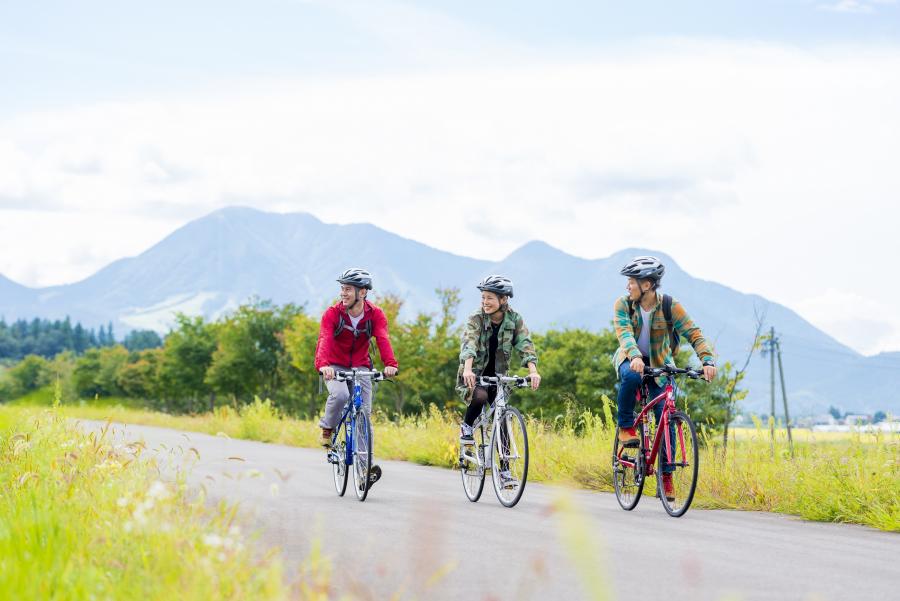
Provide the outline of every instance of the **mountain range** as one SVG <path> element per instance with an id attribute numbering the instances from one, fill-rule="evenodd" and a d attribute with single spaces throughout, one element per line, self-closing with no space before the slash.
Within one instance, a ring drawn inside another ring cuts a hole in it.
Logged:
<path id="1" fill-rule="evenodd" d="M 346 266 L 365 266 L 374 273 L 376 292 L 391 292 L 404 299 L 404 314 L 439 310 L 436 288 L 459 287 L 462 297 L 460 316 L 479 305 L 475 284 L 487 273 L 504 273 L 516 283 L 515 305 L 535 331 L 573 326 L 596 330 L 610 327 L 613 300 L 623 293 L 624 283 L 618 269 L 636 254 L 656 254 L 667 266 L 664 289 L 682 302 L 716 347 L 721 362 L 743 360 L 752 340 L 755 325 L 754 310 L 766 311 L 766 324 L 774 326 L 781 337 L 788 395 L 795 416 L 825 411 L 831 404 L 853 412 L 900 411 L 900 400 L 887 389 L 900 369 L 900 353 L 885 353 L 872 357 L 863 356 L 810 324 L 792 310 L 757 295 L 741 293 L 717 283 L 692 277 L 665 253 L 646 249 L 624 249 L 607 258 L 591 260 L 575 257 L 537 240 L 526 244 L 499 261 L 476 259 L 441 251 L 367 224 L 329 225 L 306 213 L 279 214 L 232 206 L 190 222 L 138 256 L 117 260 L 84 280 L 70 284 L 40 288 L 23 287 L 0 274 L 0 313 L 5 319 L 70 317 L 90 327 L 113 321 L 118 336 L 132 329 L 168 330 L 177 311 L 216 319 L 254 296 L 278 302 L 304 303 L 314 313 L 337 295 L 335 278 Z M 745 383 L 751 392 L 742 406 L 751 411 L 767 411 L 770 385 L 768 359 L 753 358 Z"/>

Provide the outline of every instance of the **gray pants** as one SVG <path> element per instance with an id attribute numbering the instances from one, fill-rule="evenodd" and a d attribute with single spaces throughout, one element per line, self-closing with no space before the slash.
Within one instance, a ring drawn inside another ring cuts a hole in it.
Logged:
<path id="1" fill-rule="evenodd" d="M 342 416 L 344 407 L 351 396 L 350 382 L 342 382 L 334 379 L 325 382 L 329 393 L 326 402 L 324 414 L 318 423 L 321 428 L 334 429 L 338 424 Z M 372 381 L 368 379 L 360 379 L 361 391 L 363 401 L 362 409 L 368 416 L 371 412 L 372 400 Z M 336 370 L 348 370 L 351 368 L 335 365 L 331 365 Z"/>

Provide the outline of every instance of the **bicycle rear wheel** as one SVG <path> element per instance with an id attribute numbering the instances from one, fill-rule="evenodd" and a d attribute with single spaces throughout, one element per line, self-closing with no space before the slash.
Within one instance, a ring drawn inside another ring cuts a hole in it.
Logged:
<path id="1" fill-rule="evenodd" d="M 617 428 L 613 443 L 612 466 L 612 472 L 616 497 L 621 507 L 628 511 L 632 510 L 637 506 L 642 494 L 645 479 L 644 458 L 642 447 L 623 448 L 619 442 L 619 428 Z"/>
<path id="2" fill-rule="evenodd" d="M 335 440 L 335 444 L 331 453 L 333 453 L 332 459 L 337 459 L 332 461 L 333 473 L 333 478 L 336 491 L 339 496 L 344 496 L 346 489 L 349 475 L 346 462 L 346 425 L 343 421 L 338 427 Z"/>
<path id="3" fill-rule="evenodd" d="M 513 507 L 520 501 L 527 479 L 529 456 L 527 433 L 525 422 L 519 410 L 513 407 L 507 407 L 492 435 L 491 447 L 492 457 L 491 471 L 494 488 L 498 500 L 506 507 Z M 505 428 L 505 434 L 501 433 Z"/>
<path id="4" fill-rule="evenodd" d="M 465 493 L 470 502 L 478 502 L 483 491 L 485 479 L 484 456 L 485 451 L 484 436 L 484 424 L 477 426 L 473 433 L 474 445 L 460 445 L 460 472 Z M 477 456 L 481 463 L 476 463 L 463 455 L 466 453 Z"/>
<path id="5" fill-rule="evenodd" d="M 372 433 L 368 416 L 362 411 L 357 414 L 354 436 L 353 469 L 354 482 L 357 498 L 361 501 L 365 501 L 369 488 L 369 476 L 371 468 L 372 454 Z"/>
<path id="6" fill-rule="evenodd" d="M 699 452 L 695 426 L 685 413 L 677 411 L 670 416 L 670 442 L 674 438 L 671 458 L 664 458 L 664 445 L 660 450 L 658 457 L 657 493 L 665 509 L 670 516 L 680 517 L 688 510 L 694 495 L 698 478 Z M 665 493 L 664 479 L 667 469 L 671 476 L 672 485 L 669 498 Z"/>

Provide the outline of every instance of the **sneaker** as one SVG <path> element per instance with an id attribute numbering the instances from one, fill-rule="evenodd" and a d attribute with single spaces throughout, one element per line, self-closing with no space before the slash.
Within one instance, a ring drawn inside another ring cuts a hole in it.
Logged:
<path id="1" fill-rule="evenodd" d="M 619 427 L 619 442 L 624 447 L 639 447 L 639 437 L 634 427 Z"/>
<path id="2" fill-rule="evenodd" d="M 518 485 L 518 481 L 511 475 L 510 471 L 506 470 L 499 473 L 499 477 L 501 482 L 502 488 L 507 489 L 515 489 Z"/>
<path id="3" fill-rule="evenodd" d="M 381 468 L 377 465 L 373 465 L 369 472 L 369 482 L 368 484 L 370 488 L 376 482 L 381 478 L 382 472 Z"/>
<path id="4" fill-rule="evenodd" d="M 328 428 L 322 428 L 320 441 L 321 445 L 327 449 L 330 449 L 332 446 L 332 438 L 333 430 Z"/>
<path id="5" fill-rule="evenodd" d="M 664 473 L 662 476 L 663 488 L 664 494 L 667 501 L 671 502 L 675 501 L 675 493 L 674 488 L 673 477 L 671 473 Z"/>
<path id="6" fill-rule="evenodd" d="M 473 427 L 463 423 L 461 427 L 460 441 L 464 444 L 474 444 Z"/>

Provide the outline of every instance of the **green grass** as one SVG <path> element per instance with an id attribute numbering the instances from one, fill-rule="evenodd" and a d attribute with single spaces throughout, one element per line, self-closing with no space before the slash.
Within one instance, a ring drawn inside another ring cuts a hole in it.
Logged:
<path id="1" fill-rule="evenodd" d="M 862 524 L 883 530 L 900 531 L 900 434 L 855 434 L 850 436 L 818 438 L 799 436 L 795 442 L 795 457 L 791 458 L 784 431 L 779 432 L 773 451 L 767 427 L 760 424 L 755 429 L 742 431 L 724 453 L 716 438 L 708 438 L 701 453 L 700 476 L 694 507 L 770 511 L 795 515 L 811 520 Z M 608 405 L 606 420 L 589 413 L 557 420 L 553 425 L 530 418 L 528 427 L 531 452 L 529 480 L 562 484 L 596 490 L 611 491 L 610 456 L 613 432 L 603 424 L 612 422 Z M 318 429 L 314 421 L 283 417 L 267 402 L 258 401 L 237 411 L 225 406 L 197 416 L 178 416 L 114 405 L 65 406 L 59 409 L 71 416 L 159 426 L 304 447 L 318 446 Z M 456 466 L 459 416 L 432 409 L 428 414 L 393 421 L 375 416 L 376 453 L 380 457 L 448 468 Z M 655 490 L 652 481 L 645 490 Z"/>
<path id="2" fill-rule="evenodd" d="M 159 481 L 153 460 L 141 457 L 141 445 L 117 446 L 108 434 L 87 434 L 57 411 L 5 406 L 0 409 L 0 590 L 5 599 L 278 599 L 286 597 L 279 561 L 272 557 L 255 558 L 236 521 L 233 508 L 207 509 L 203 499 L 187 490 L 184 483 Z"/>

